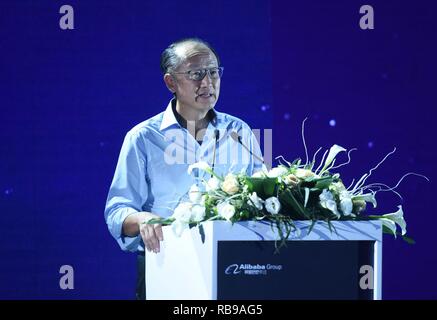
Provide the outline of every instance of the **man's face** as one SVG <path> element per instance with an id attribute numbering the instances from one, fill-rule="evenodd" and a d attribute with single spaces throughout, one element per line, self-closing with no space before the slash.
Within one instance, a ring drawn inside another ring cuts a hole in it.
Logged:
<path id="1" fill-rule="evenodd" d="M 207 111 L 214 107 L 218 99 L 220 90 L 220 78 L 212 79 L 207 72 L 203 79 L 198 81 L 190 79 L 187 74 L 173 74 L 174 82 L 174 88 L 176 96 L 181 108 L 190 109 L 194 109 L 200 111 Z M 184 57 L 183 63 L 175 71 L 176 73 L 183 72 L 214 68 L 218 67 L 218 63 L 216 57 L 208 48 L 202 47 L 196 47 L 190 46 L 180 48 L 181 52 L 179 54 Z"/>

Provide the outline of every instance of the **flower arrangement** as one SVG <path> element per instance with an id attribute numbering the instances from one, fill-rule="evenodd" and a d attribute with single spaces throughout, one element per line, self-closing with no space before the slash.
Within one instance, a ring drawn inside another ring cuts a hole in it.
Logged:
<path id="1" fill-rule="evenodd" d="M 317 221 L 325 221 L 331 231 L 335 230 L 332 220 L 381 220 L 383 227 L 383 232 L 391 234 L 395 237 L 399 234 L 407 242 L 414 243 L 413 239 L 406 236 L 406 222 L 401 204 L 396 212 L 379 215 L 366 215 L 365 211 L 367 204 L 377 207 L 376 194 L 381 191 L 391 191 L 400 196 L 395 190 L 406 176 L 411 175 L 426 177 L 415 173 L 409 173 L 403 176 L 395 186 L 391 188 L 382 183 L 365 184 L 368 178 L 396 149 L 386 155 L 382 161 L 359 179 L 346 187 L 339 174 L 335 170 L 350 163 L 350 154 L 354 149 L 348 150 L 338 145 L 333 145 L 330 149 L 325 151 L 320 163 L 316 168 L 316 156 L 320 149 L 314 155 L 312 161 L 303 162 L 299 159 L 289 163 L 280 155 L 280 165 L 269 170 L 261 171 L 249 176 L 244 173 L 236 174 L 230 173 L 225 176 L 218 176 L 206 162 L 199 162 L 189 166 L 187 174 L 191 174 L 194 169 L 206 171 L 212 177 L 192 186 L 188 193 L 188 199 L 178 204 L 171 217 L 164 219 L 152 219 L 147 223 L 158 223 L 172 226 L 174 232 L 179 236 L 187 228 L 199 225 L 204 221 L 225 220 L 233 223 L 246 220 L 260 220 L 269 221 L 276 229 L 283 245 L 291 233 L 297 230 L 294 220 L 312 220 L 308 233 L 310 233 Z M 339 165 L 335 165 L 337 155 L 342 152 L 347 152 L 348 161 Z"/>

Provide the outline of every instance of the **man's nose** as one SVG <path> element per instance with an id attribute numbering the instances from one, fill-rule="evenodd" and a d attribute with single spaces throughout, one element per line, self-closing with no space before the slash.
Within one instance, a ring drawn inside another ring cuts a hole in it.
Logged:
<path id="1" fill-rule="evenodd" d="M 201 86 L 203 87 L 212 85 L 213 81 L 213 80 L 210 75 L 209 70 L 205 75 L 201 82 Z"/>

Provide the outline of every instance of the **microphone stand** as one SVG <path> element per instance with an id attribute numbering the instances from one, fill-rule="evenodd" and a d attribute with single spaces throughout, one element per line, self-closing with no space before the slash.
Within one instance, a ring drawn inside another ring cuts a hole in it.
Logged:
<path id="1" fill-rule="evenodd" d="M 241 136 L 239 136 L 237 132 L 233 131 L 232 131 L 230 135 L 231 135 L 232 139 L 233 139 L 238 143 L 246 150 L 255 158 L 264 164 L 264 159 L 263 159 L 256 155 L 248 148 L 247 147 L 242 141 Z"/>
<path id="2" fill-rule="evenodd" d="M 213 171 L 214 172 L 215 161 L 216 155 L 216 151 L 217 143 L 219 138 L 220 132 L 218 129 L 215 129 L 214 132 L 215 139 L 213 153 L 212 172 Z M 213 174 L 211 174 L 211 179 L 213 176 Z"/>

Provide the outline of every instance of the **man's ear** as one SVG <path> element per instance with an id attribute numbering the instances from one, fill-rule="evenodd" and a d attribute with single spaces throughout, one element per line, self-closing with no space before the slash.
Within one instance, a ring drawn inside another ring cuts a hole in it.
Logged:
<path id="1" fill-rule="evenodd" d="M 168 89 L 173 93 L 177 92 L 176 91 L 176 81 L 171 74 L 167 73 L 164 76 L 164 81 Z"/>

